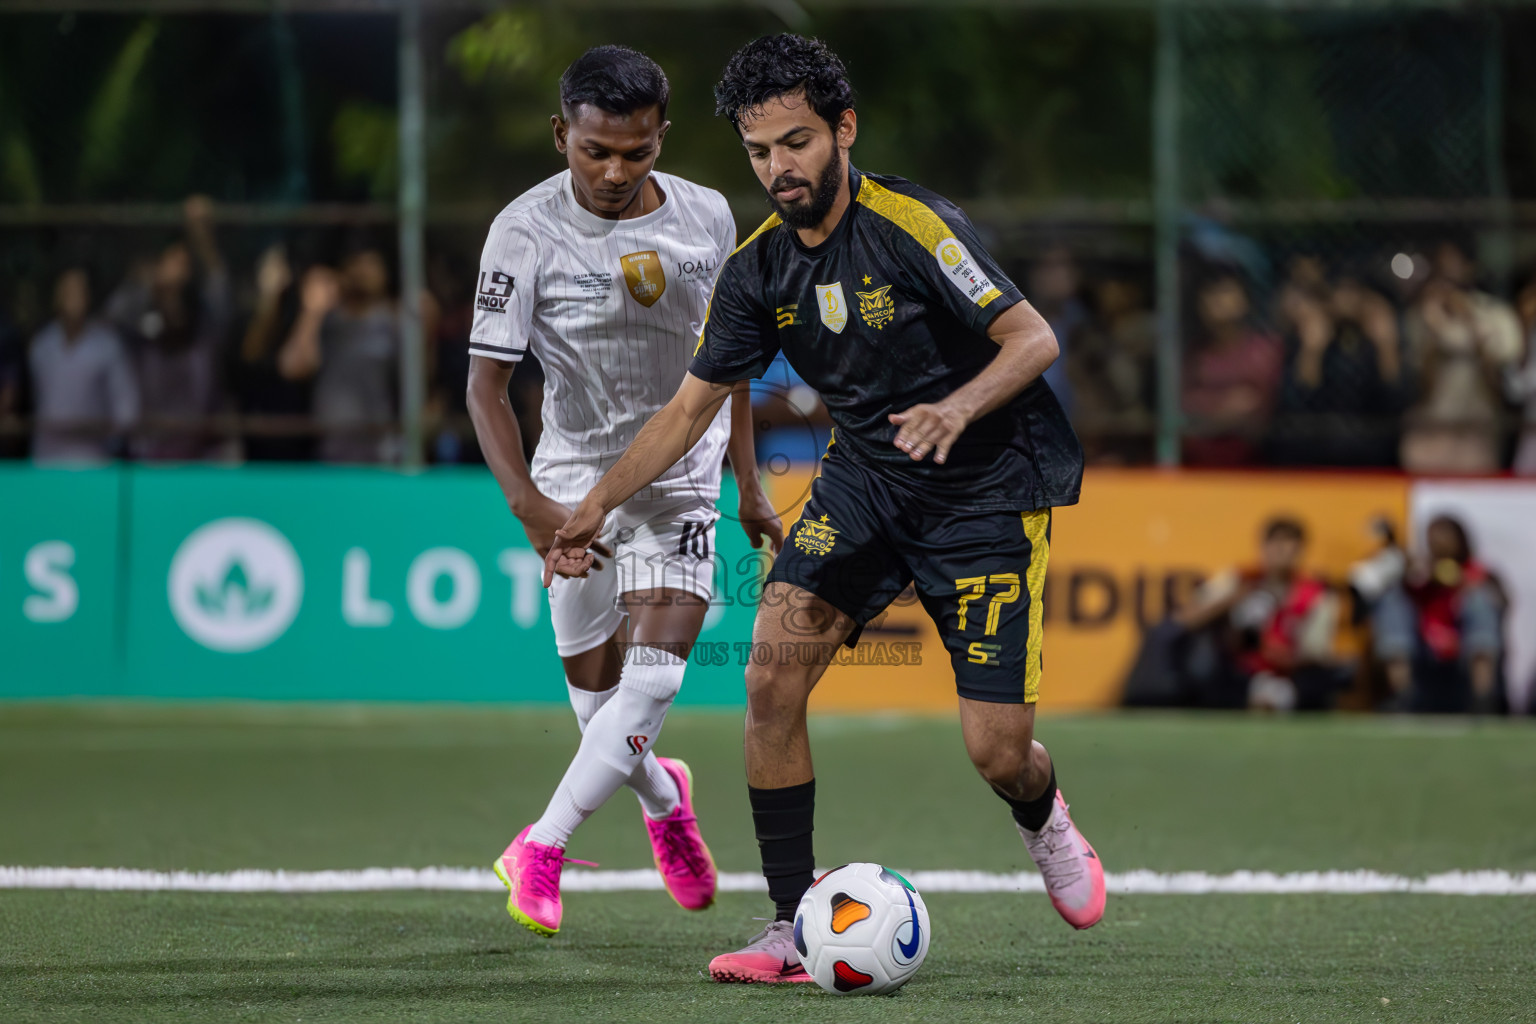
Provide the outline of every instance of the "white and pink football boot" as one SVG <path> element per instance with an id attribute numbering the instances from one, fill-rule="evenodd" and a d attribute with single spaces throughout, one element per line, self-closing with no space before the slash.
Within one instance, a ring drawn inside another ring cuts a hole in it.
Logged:
<path id="1" fill-rule="evenodd" d="M 802 964 L 795 942 L 793 921 L 772 921 L 742 949 L 715 957 L 709 964 L 709 973 L 714 981 L 729 983 L 789 983 L 810 982 L 814 980 Z"/>
<path id="2" fill-rule="evenodd" d="M 1105 910 L 1106 892 L 1103 867 L 1095 851 L 1075 826 L 1068 812 L 1068 806 L 1058 788 L 1050 817 L 1038 833 L 1017 826 L 1025 845 L 1044 878 L 1045 886 L 1054 907 L 1069 924 L 1078 929 L 1086 929 L 1099 922 Z"/>

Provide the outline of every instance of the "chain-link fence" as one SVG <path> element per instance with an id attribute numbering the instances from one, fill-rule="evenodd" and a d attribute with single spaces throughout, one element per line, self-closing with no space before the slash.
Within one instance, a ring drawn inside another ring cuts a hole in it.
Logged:
<path id="1" fill-rule="evenodd" d="M 1494 471 L 1517 460 L 1535 300 L 1522 271 L 1536 250 L 1535 16 L 1523 7 L 1414 4 L 920 5 L 517 5 L 235 0 L 54 3 L 19 0 L 0 17 L 0 453 L 35 454 L 35 422 L 44 409 L 35 342 L 54 317 L 60 271 L 84 263 L 95 278 L 95 314 L 110 312 L 144 388 L 131 425 L 103 413 L 77 425 L 87 435 L 119 435 L 110 452 L 231 459 L 333 457 L 453 461 L 477 457 L 462 400 L 473 267 L 488 221 L 505 202 L 563 166 L 547 140 L 558 71 L 587 45 L 619 40 L 651 53 L 670 73 L 675 91 L 664 168 L 725 191 L 744 230 L 760 221 L 764 205 L 731 131 L 712 116 L 711 84 L 729 53 L 747 37 L 788 28 L 822 36 L 846 58 L 860 95 L 859 166 L 910 177 L 958 201 L 1057 332 L 1065 353 L 1050 375 L 1095 462 L 1397 466 L 1434 471 Z M 338 425 L 316 408 L 313 383 L 279 364 L 304 310 L 306 274 L 377 250 L 385 266 L 383 362 L 356 371 L 374 381 L 368 414 Z M 209 268 L 188 235 L 180 196 L 209 193 L 224 292 L 208 300 Z M 179 303 L 209 330 L 193 330 L 154 300 L 156 267 L 172 278 L 179 260 L 188 268 Z M 520 370 L 519 400 L 536 430 L 538 378 Z"/>
<path id="2" fill-rule="evenodd" d="M 1522 252 L 1506 176 L 1509 101 L 1519 102 L 1504 69 L 1523 18 L 1490 10 L 1306 10 L 1291 12 L 1191 7 L 1177 19 L 1183 58 L 1179 111 L 1184 225 L 1181 233 L 1186 462 L 1404 467 L 1427 472 L 1492 472 L 1510 463 L 1517 434 L 1520 371 L 1529 327 L 1502 298 L 1511 297 Z"/>

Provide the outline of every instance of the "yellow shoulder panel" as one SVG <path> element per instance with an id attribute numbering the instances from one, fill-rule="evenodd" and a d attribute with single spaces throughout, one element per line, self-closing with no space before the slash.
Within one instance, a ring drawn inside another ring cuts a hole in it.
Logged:
<path id="1" fill-rule="evenodd" d="M 932 253 L 940 242 L 951 236 L 952 232 L 946 223 L 925 204 L 916 199 L 887 189 L 866 176 L 862 179 L 857 201 L 901 228 L 917 240 L 927 252 Z"/>
<path id="2" fill-rule="evenodd" d="M 937 258 L 940 244 L 954 237 L 953 230 L 935 213 L 921 201 L 883 187 L 866 176 L 862 179 L 857 201 L 875 213 L 890 221 L 913 237 L 925 251 Z M 976 300 L 978 305 L 984 307 L 1002 293 L 994 287 Z"/>
<path id="3" fill-rule="evenodd" d="M 781 223 L 780 217 L 775 213 L 768 218 L 744 241 L 729 254 L 733 256 L 755 240 L 762 234 Z"/>

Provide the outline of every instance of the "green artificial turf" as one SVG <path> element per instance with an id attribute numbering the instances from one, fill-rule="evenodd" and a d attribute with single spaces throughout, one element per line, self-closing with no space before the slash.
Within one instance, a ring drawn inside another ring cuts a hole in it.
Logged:
<path id="1" fill-rule="evenodd" d="M 1526 897 L 1356 896 L 1112 896 L 1104 923 L 1082 934 L 1065 927 L 1042 895 L 928 895 L 935 936 L 928 963 L 908 988 L 888 999 L 836 999 L 806 985 L 792 990 L 711 985 L 700 973 L 709 957 L 747 939 L 768 907 L 763 896 L 727 894 L 707 913 L 683 914 L 662 893 L 569 894 L 563 934 L 545 943 L 512 926 L 494 893 L 377 893 L 289 895 L 0 891 L 0 1020 L 563 1020 L 1518 1021 L 1536 1020 L 1536 899 Z M 496 708 L 0 704 L 0 864 L 188 869 L 486 866 L 517 829 L 536 816 L 577 741 L 568 712 Z M 1413 875 L 1455 869 L 1536 870 L 1536 730 L 1520 724 L 1393 720 L 1100 715 L 1039 720 L 1076 818 L 1110 870 L 1369 869 Z M 818 771 L 818 860 L 879 860 L 895 867 L 1024 870 L 1028 863 L 1003 807 L 973 775 L 952 720 L 826 717 L 812 724 Z M 723 871 L 754 871 L 756 854 L 741 774 L 739 715 L 679 712 L 669 722 L 660 749 L 691 761 L 698 781 L 700 818 Z M 647 866 L 650 855 L 632 798 L 622 794 L 579 832 L 570 852 L 614 869 Z"/>
<path id="2" fill-rule="evenodd" d="M 757 901 L 734 894 L 703 915 L 685 915 L 659 894 L 572 894 L 565 933 L 547 943 L 513 928 L 490 895 L 411 893 L 306 896 L 92 893 L 0 894 L 0 1016 L 7 1020 L 147 1020 L 888 1021 L 1530 1021 L 1533 991 L 1530 940 L 1536 933 L 1536 899 L 1419 896 L 1320 896 L 1122 897 L 1102 924 L 1080 935 L 1065 927 L 1042 898 L 935 895 L 928 900 L 935 925 L 934 948 L 918 978 L 892 997 L 836 998 L 808 985 L 787 989 L 712 984 L 701 974 L 708 955 L 738 942 Z"/>

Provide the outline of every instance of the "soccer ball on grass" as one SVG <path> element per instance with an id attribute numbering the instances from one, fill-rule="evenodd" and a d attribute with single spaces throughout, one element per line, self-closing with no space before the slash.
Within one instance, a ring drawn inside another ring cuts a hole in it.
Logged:
<path id="1" fill-rule="evenodd" d="M 922 898 L 904 877 L 875 863 L 852 863 L 824 873 L 812 886 L 801 900 L 795 916 L 794 939 L 806 971 L 829 993 L 868 995 L 892 992 L 906 983 L 919 968 L 927 954 L 930 938 L 929 917 Z"/>

